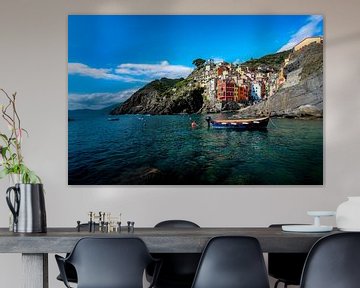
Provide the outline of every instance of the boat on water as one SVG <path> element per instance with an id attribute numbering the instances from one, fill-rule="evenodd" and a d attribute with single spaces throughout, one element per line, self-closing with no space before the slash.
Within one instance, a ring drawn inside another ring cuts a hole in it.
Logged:
<path id="1" fill-rule="evenodd" d="M 209 127 L 220 129 L 229 129 L 250 130 L 262 130 L 266 129 L 269 121 L 269 116 L 257 118 L 232 119 L 226 119 L 214 120 L 209 116 L 205 118 L 208 123 L 208 127 L 211 128 Z"/>
<path id="2" fill-rule="evenodd" d="M 119 121 L 119 118 L 108 117 L 107 120 L 110 121 Z"/>

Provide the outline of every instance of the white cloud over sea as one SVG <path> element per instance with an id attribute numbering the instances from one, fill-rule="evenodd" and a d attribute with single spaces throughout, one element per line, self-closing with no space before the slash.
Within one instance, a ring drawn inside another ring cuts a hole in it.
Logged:
<path id="1" fill-rule="evenodd" d="M 165 77 L 170 78 L 174 78 L 187 77 L 193 70 L 193 68 L 181 65 L 172 65 L 166 60 L 156 64 L 144 64 L 126 63 L 118 65 L 115 69 L 103 68 L 94 68 L 82 63 L 68 63 L 68 75 L 78 75 L 90 77 L 95 79 L 112 80 L 126 82 L 141 82 L 145 83 L 157 79 Z"/>
<path id="2" fill-rule="evenodd" d="M 112 73 L 112 69 L 100 68 L 94 68 L 82 63 L 68 63 L 68 74 L 71 75 L 76 75 L 87 76 L 96 79 L 114 80 L 118 81 L 129 82 L 145 82 L 141 79 L 137 79 L 130 77 L 126 77 L 118 75 Z"/>
<path id="3" fill-rule="evenodd" d="M 149 79 L 156 79 L 164 77 L 170 78 L 174 78 L 187 77 L 193 70 L 193 68 L 181 65 L 171 65 L 168 61 L 164 60 L 157 64 L 136 64 L 130 63 L 120 64 L 115 71 L 118 74 L 138 76 L 143 76 Z"/>
<path id="4" fill-rule="evenodd" d="M 313 15 L 308 18 L 308 22 L 304 25 L 297 31 L 292 35 L 288 42 L 281 47 L 277 52 L 285 51 L 291 49 L 305 38 L 317 35 L 322 31 L 321 28 L 323 17 L 322 15 Z"/>
<path id="5" fill-rule="evenodd" d="M 87 109 L 98 110 L 109 106 L 123 102 L 128 99 L 131 95 L 137 91 L 137 89 L 131 89 L 113 93 L 100 93 L 78 94 L 69 94 L 68 103 L 68 110 Z"/>

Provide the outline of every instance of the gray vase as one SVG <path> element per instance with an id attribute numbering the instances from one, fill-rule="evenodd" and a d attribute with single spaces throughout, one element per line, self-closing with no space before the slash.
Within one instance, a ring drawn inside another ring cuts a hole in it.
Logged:
<path id="1" fill-rule="evenodd" d="M 13 232 L 30 233 L 43 233 L 47 232 L 45 203 L 43 185 L 41 184 L 15 184 L 15 186 L 8 188 L 6 192 L 6 200 L 9 207 L 12 213 L 14 218 L 13 225 Z"/>

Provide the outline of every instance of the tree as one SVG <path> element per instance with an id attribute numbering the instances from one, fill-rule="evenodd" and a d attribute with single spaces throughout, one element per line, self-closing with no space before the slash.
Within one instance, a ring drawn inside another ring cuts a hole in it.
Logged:
<path id="1" fill-rule="evenodd" d="M 200 68 L 206 61 L 204 59 L 198 58 L 194 60 L 193 60 L 192 64 L 196 66 L 198 68 Z"/>

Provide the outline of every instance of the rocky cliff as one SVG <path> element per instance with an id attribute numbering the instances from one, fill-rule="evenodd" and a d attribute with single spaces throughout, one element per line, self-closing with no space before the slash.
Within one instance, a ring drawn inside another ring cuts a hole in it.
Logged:
<path id="1" fill-rule="evenodd" d="M 161 78 L 163 79 L 153 81 L 136 92 L 126 101 L 120 106 L 112 110 L 110 114 L 114 115 L 121 114 L 158 114 L 162 115 L 184 113 L 197 113 L 203 105 L 203 88 L 196 88 L 194 75 L 199 72 L 194 72 L 186 79 L 173 79 Z"/>
<path id="2" fill-rule="evenodd" d="M 208 101 L 203 88 L 200 88 L 199 81 L 204 75 L 204 66 L 200 65 L 185 79 L 170 79 L 164 78 L 153 81 L 136 92 L 125 102 L 112 110 L 110 114 L 114 115 L 119 114 L 157 114 L 200 113 L 219 112 L 220 110 L 238 110 L 241 117 L 245 115 L 252 116 L 270 112 L 272 116 L 287 117 L 322 117 L 323 111 L 323 44 L 312 44 L 297 52 L 287 51 L 268 55 L 258 59 L 253 59 L 240 65 L 254 70 L 259 69 L 271 69 L 274 71 L 281 71 L 285 59 L 289 56 L 290 62 L 282 69 L 286 80 L 276 93 L 260 103 L 241 109 L 239 104 L 234 102 L 220 103 L 220 108 L 215 104 Z"/>
<path id="3" fill-rule="evenodd" d="M 286 81 L 280 89 L 273 95 L 266 100 L 262 102 L 240 110 L 240 114 L 252 116 L 270 112 L 272 116 L 297 118 L 298 117 L 322 117 L 323 113 L 323 44 L 312 44 L 299 51 L 290 54 L 290 60 L 287 66 L 284 67 L 284 73 L 286 77 Z"/>

